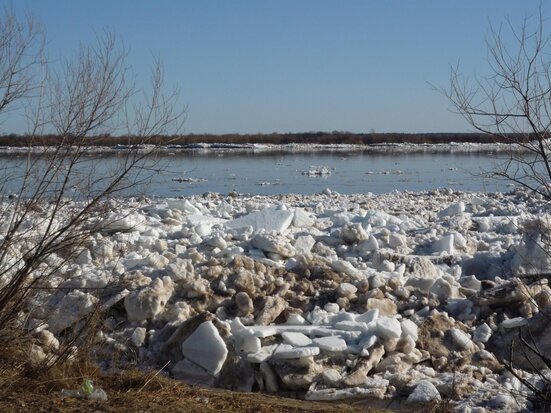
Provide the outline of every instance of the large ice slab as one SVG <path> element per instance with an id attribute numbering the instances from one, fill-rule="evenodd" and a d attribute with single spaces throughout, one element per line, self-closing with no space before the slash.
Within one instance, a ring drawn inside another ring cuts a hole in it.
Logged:
<path id="1" fill-rule="evenodd" d="M 173 199 L 167 199 L 166 201 L 168 208 L 178 210 L 188 214 L 200 214 L 201 210 L 197 206 L 192 204 L 189 200 L 185 199 L 179 199 L 175 198 Z"/>
<path id="2" fill-rule="evenodd" d="M 456 328 L 452 328 L 451 330 L 450 328 L 452 338 L 455 344 L 461 349 L 469 349 L 473 348 L 474 345 L 469 336 L 469 335 L 460 330 Z"/>
<path id="3" fill-rule="evenodd" d="M 297 359 L 305 357 L 314 356 L 318 355 L 320 352 L 320 347 L 297 347 L 290 349 L 278 349 L 273 353 L 272 358 L 275 359 Z"/>
<path id="4" fill-rule="evenodd" d="M 479 326 L 478 326 L 474 332 L 473 336 L 473 340 L 474 342 L 485 343 L 489 340 L 492 334 L 492 330 L 487 323 L 484 323 Z"/>
<path id="5" fill-rule="evenodd" d="M 288 240 L 284 236 L 262 233 L 264 234 L 258 234 L 253 237 L 251 241 L 251 245 L 256 248 L 269 253 L 271 252 L 279 255 L 282 257 L 291 257 L 295 255 L 295 249 L 290 245 Z"/>
<path id="6" fill-rule="evenodd" d="M 247 359 L 249 362 L 259 364 L 263 362 L 272 356 L 273 352 L 277 349 L 279 345 L 278 344 L 275 344 L 271 345 L 262 347 L 259 351 L 255 353 L 251 353 L 247 355 Z"/>
<path id="7" fill-rule="evenodd" d="M 283 324 L 285 325 L 280 325 L 264 326 L 260 325 L 248 326 L 247 329 L 253 331 L 257 337 L 267 337 L 273 335 L 280 335 L 284 332 L 295 332 L 302 333 L 306 335 L 310 335 L 320 327 L 323 326 L 301 325 L 293 325 Z M 331 328 L 330 326 L 326 326 L 324 327 Z"/>
<path id="8" fill-rule="evenodd" d="M 219 373 L 226 359 L 228 352 L 225 344 L 218 331 L 211 321 L 203 322 L 182 344 L 182 352 L 185 357 L 202 367 L 209 372 L 214 375 Z"/>
<path id="9" fill-rule="evenodd" d="M 285 209 L 278 209 L 275 207 L 274 207 L 261 210 L 241 217 L 227 222 L 225 223 L 225 227 L 229 229 L 238 229 L 250 226 L 252 227 L 254 231 L 273 231 L 282 232 L 290 226 L 293 220 L 294 216 L 292 212 Z"/>
<path id="10" fill-rule="evenodd" d="M 438 217 L 440 218 L 444 218 L 453 216 L 458 215 L 464 212 L 465 210 L 465 203 L 461 201 L 450 205 L 446 208 L 442 210 L 438 213 Z"/>
<path id="11" fill-rule="evenodd" d="M 310 235 L 306 235 L 304 236 L 298 236 L 296 239 L 294 246 L 298 254 L 305 254 L 310 253 L 310 252 L 315 244 L 315 239 Z"/>
<path id="12" fill-rule="evenodd" d="M 338 337 L 334 336 L 328 336 L 326 337 L 322 337 L 314 339 L 313 342 L 316 345 L 320 347 L 320 349 L 328 351 L 335 352 L 345 351 L 347 348 L 347 342 L 342 339 Z"/>
<path id="13" fill-rule="evenodd" d="M 402 334 L 402 330 L 400 322 L 396 319 L 391 317 L 381 317 L 376 320 L 377 331 L 377 335 L 382 338 L 385 339 L 399 338 Z"/>
<path id="14" fill-rule="evenodd" d="M 186 221 L 189 225 L 194 226 L 202 224 L 206 224 L 212 226 L 225 222 L 226 220 L 221 218 L 215 217 L 208 215 L 204 215 L 200 213 L 196 213 L 194 214 L 190 214 L 186 216 Z"/>
<path id="15" fill-rule="evenodd" d="M 441 400 L 441 396 L 435 386 L 430 382 L 426 380 L 421 380 L 415 387 L 412 393 L 408 396 L 407 401 L 408 404 L 423 403 L 427 403 L 434 400 Z"/>
<path id="16" fill-rule="evenodd" d="M 308 346 L 308 345 L 312 344 L 312 340 L 304 334 L 296 332 L 283 332 L 282 335 L 284 342 L 293 346 Z"/>
<path id="17" fill-rule="evenodd" d="M 408 319 L 405 319 L 401 321 L 401 323 L 402 337 L 406 336 L 410 336 L 414 341 L 417 341 L 418 337 L 418 328 L 416 324 L 412 321 Z"/>
<path id="18" fill-rule="evenodd" d="M 431 246 L 431 251 L 434 253 L 446 253 L 452 256 L 455 252 L 454 245 L 454 234 L 449 234 L 435 241 Z"/>
<path id="19" fill-rule="evenodd" d="M 310 215 L 310 214 L 305 211 L 301 208 L 295 208 L 294 217 L 292 221 L 293 226 L 298 227 L 309 227 L 313 226 L 315 221 L 314 220 Z"/>

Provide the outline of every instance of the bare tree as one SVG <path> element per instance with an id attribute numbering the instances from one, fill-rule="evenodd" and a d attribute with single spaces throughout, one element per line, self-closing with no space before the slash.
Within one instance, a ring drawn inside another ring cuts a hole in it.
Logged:
<path id="1" fill-rule="evenodd" d="M 179 132 L 186 109 L 180 104 L 178 91 L 165 92 L 161 61 L 155 60 L 149 88 L 137 88 L 127 63 L 128 52 L 110 31 L 98 36 L 95 44 L 81 47 L 76 55 L 51 69 L 43 57 L 44 33 L 30 16 L 22 23 L 12 10 L 5 9 L 0 21 L 0 92 L 4 96 L 0 108 L 0 115 L 19 102 L 27 107 L 32 143 L 40 143 L 40 133 L 53 130 L 59 137 L 57 145 L 39 150 L 30 145 L 19 174 L 0 171 L 0 189 L 5 189 L 15 177 L 20 184 L 17 196 L 10 200 L 3 198 L 0 203 L 0 340 L 13 324 L 22 326 L 31 301 L 45 289 L 56 289 L 60 285 L 49 282 L 55 277 L 63 279 L 62 268 L 76 256 L 91 236 L 103 230 L 110 223 L 105 219 L 114 206 L 112 199 L 142 179 L 156 147 L 150 143 L 159 135 Z M 88 156 L 87 148 L 90 138 L 99 133 L 110 133 L 120 131 L 136 138 L 138 143 L 128 147 L 115 169 L 100 172 L 97 167 L 98 158 Z"/>
<path id="2" fill-rule="evenodd" d="M 452 68 L 449 88 L 443 91 L 448 98 L 456 112 L 462 115 L 470 125 L 479 131 L 512 143 L 506 160 L 495 172 L 496 176 L 504 178 L 540 194 L 546 198 L 551 200 L 551 171 L 550 148 L 551 108 L 551 60 L 550 37 L 544 32 L 545 22 L 541 8 L 536 18 L 525 18 L 518 28 L 508 21 L 506 27 L 492 28 L 487 42 L 488 70 L 487 75 L 469 79 L 461 74 L 457 66 Z"/>
<path id="3" fill-rule="evenodd" d="M 45 35 L 42 25 L 36 21 L 32 15 L 28 15 L 22 20 L 18 18 L 13 10 L 5 7 L 0 18 L 0 112 L 6 112 L 13 103 L 30 96 L 41 86 L 40 75 L 45 63 L 44 56 Z"/>
<path id="4" fill-rule="evenodd" d="M 540 195 L 548 202 L 551 198 L 551 38 L 545 31 L 546 23 L 540 6 L 537 16 L 531 18 L 527 17 L 517 27 L 509 20 L 504 27 L 491 27 L 490 35 L 486 42 L 488 59 L 488 72 L 485 76 L 470 78 L 463 76 L 457 66 L 452 68 L 449 88 L 443 91 L 458 114 L 462 115 L 470 125 L 479 131 L 509 142 L 510 148 L 506 158 L 493 174 L 498 177 L 504 178 Z M 524 305 L 536 306 L 538 314 L 534 317 L 535 323 L 518 329 L 518 336 L 509 341 L 506 347 L 510 354 L 502 360 L 506 369 L 524 385 L 525 392 L 510 391 L 513 396 L 521 395 L 533 401 L 537 411 L 549 411 L 551 404 L 551 382 L 548 370 L 551 366 L 550 354 L 538 345 L 542 343 L 530 326 L 537 325 L 543 332 L 549 323 L 549 312 L 545 310 L 545 305 L 540 308 L 536 294 L 529 293 L 530 288 L 523 287 L 527 293 L 522 295 Z M 550 254 L 549 243 L 549 227 L 543 219 L 525 223 L 531 227 L 525 235 L 531 252 L 537 252 L 529 257 L 536 261 L 523 263 L 530 268 L 522 268 L 518 275 L 527 280 L 526 272 L 538 281 L 530 287 L 548 284 L 549 273 L 545 271 Z M 537 385 L 517 370 L 520 359 L 530 367 L 540 381 Z"/>

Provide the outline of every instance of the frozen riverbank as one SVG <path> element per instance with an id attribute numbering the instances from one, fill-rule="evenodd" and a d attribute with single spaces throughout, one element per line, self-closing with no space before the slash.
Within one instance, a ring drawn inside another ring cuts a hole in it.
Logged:
<path id="1" fill-rule="evenodd" d="M 100 230 L 65 263 L 54 254 L 44 266 L 62 266 L 47 285 L 60 290 L 44 290 L 29 309 L 26 324 L 43 343 L 36 353 L 55 353 L 61 339 L 99 305 L 105 318 L 98 334 L 97 359 L 109 370 L 113 351 L 131 366 L 136 360 L 142 368 L 163 369 L 173 377 L 195 384 L 296 395 L 313 400 L 329 400 L 359 397 L 390 403 L 396 408 L 452 397 L 456 399 L 456 410 L 468 412 L 474 405 L 489 411 L 514 411 L 535 406 L 527 398 L 532 392 L 504 368 L 516 331 L 537 325 L 536 343 L 546 352 L 549 346 L 545 314 L 551 305 L 551 292 L 545 278 L 518 278 L 551 271 L 551 264 L 540 236 L 550 228 L 546 203 L 536 196 L 520 191 L 513 193 L 469 193 L 442 190 L 417 193 L 395 192 L 383 195 L 342 195 L 329 191 L 313 195 L 227 197 L 212 193 L 180 199 L 144 199 L 110 203 L 111 212 L 98 223 Z M 517 350 L 514 363 L 520 377 L 539 387 L 544 381 Z M 24 245 L 10 252 L 15 258 L 26 251 Z M 41 228 L 30 225 L 30 236 Z"/>
<path id="2" fill-rule="evenodd" d="M 145 152 L 154 151 L 158 153 L 199 152 L 209 152 L 222 153 L 226 152 L 241 153 L 265 153 L 269 152 L 282 153 L 325 152 L 355 152 L 378 153 L 491 153 L 522 152 L 523 148 L 517 145 L 511 145 L 503 143 L 483 143 L 461 142 L 452 142 L 441 144 L 420 144 L 402 143 L 362 145 L 342 144 L 236 144 L 214 143 L 200 143 L 185 145 L 171 145 L 165 146 L 139 145 L 139 152 Z M 0 147 L 0 155 L 5 154 L 43 153 L 56 148 L 52 147 L 32 146 L 34 147 Z M 86 147 L 84 151 L 89 154 L 110 153 L 123 153 L 134 147 L 122 145 L 114 146 L 94 146 Z"/>

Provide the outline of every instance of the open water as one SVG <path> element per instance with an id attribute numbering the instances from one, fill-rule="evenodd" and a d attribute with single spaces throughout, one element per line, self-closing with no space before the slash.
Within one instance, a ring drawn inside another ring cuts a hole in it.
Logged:
<path id="1" fill-rule="evenodd" d="M 248 194 L 270 194 L 291 193 L 308 194 L 320 192 L 327 188 L 345 194 L 372 192 L 378 194 L 398 190 L 420 191 L 438 188 L 449 188 L 461 191 L 505 191 L 511 188 L 509 182 L 490 178 L 490 173 L 498 168 L 501 160 L 489 153 L 421 153 L 377 154 L 357 152 L 261 153 L 203 152 L 180 152 L 149 161 L 148 168 L 134 176 L 141 184 L 124 190 L 124 195 L 137 195 L 141 194 L 173 197 L 204 193 L 209 191 L 225 194 L 232 191 Z M 72 182 L 74 193 L 87 191 L 83 182 L 94 182 L 118 167 L 125 155 L 114 153 L 90 156 L 79 167 L 79 178 Z M 27 161 L 24 157 L 2 155 L 0 159 L 3 171 L 9 171 L 10 178 L 5 186 L 1 189 L 2 193 L 19 193 L 22 172 Z M 302 174 L 312 166 L 325 166 L 332 173 L 328 176 L 309 176 Z M 40 172 L 41 161 L 32 168 Z"/>

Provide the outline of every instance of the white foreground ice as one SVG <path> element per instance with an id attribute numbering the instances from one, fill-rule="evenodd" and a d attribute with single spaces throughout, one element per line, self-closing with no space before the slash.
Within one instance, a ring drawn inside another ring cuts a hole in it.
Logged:
<path id="1" fill-rule="evenodd" d="M 209 194 L 181 199 L 119 200 L 105 218 L 103 229 L 75 251 L 76 259 L 65 263 L 47 285 L 64 289 L 39 294 L 27 312 L 26 323 L 42 341 L 44 352 L 56 352 L 56 344 L 98 305 L 106 318 L 98 335 L 98 359 L 108 369 L 111 351 L 136 355 L 142 368 L 163 368 L 176 378 L 198 384 L 271 392 L 294 390 L 313 400 L 330 400 L 355 397 L 389 400 L 412 404 L 427 402 L 454 395 L 458 412 L 475 407 L 486 409 L 499 403 L 503 410 L 531 406 L 527 397 L 517 397 L 514 406 L 498 395 L 508 388 L 529 396 L 531 391 L 502 367 L 514 333 L 535 323 L 540 326 L 537 340 L 547 352 L 544 314 L 551 305 L 551 291 L 545 278 L 522 278 L 526 275 L 551 271 L 547 239 L 550 228 L 545 200 L 520 190 L 510 193 L 454 193 L 448 189 L 420 193 L 394 192 L 383 195 L 341 195 L 330 191 L 324 194 L 238 197 Z M 537 383 L 539 376 L 520 358 L 517 365 L 523 376 Z M 62 258 L 53 255 L 45 265 L 57 266 Z"/>

